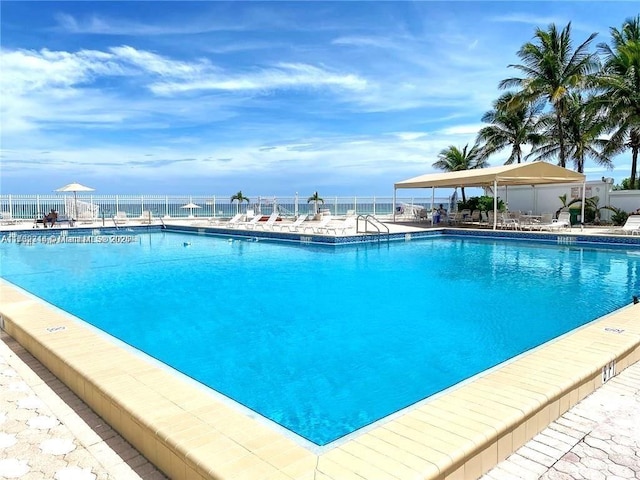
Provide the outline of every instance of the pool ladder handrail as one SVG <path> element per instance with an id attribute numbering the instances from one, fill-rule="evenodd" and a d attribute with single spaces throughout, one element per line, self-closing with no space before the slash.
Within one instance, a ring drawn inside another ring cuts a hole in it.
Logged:
<path id="1" fill-rule="evenodd" d="M 380 225 L 386 229 L 386 236 L 387 242 L 389 242 L 390 236 L 390 231 L 387 225 L 381 222 L 373 215 L 369 214 L 365 215 L 359 214 L 356 220 L 356 233 L 359 233 L 359 221 L 362 217 L 365 223 L 365 228 L 364 233 L 377 233 L 378 244 L 380 241 L 380 236 L 384 234 L 380 229 Z M 368 229 L 368 225 L 370 225 L 376 229 L 376 232 L 370 232 Z"/>

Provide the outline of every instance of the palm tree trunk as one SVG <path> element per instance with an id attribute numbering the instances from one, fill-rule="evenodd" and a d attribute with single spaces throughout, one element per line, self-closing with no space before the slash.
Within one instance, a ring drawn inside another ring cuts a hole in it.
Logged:
<path id="1" fill-rule="evenodd" d="M 463 204 L 466 204 L 466 199 L 464 187 L 461 187 L 462 200 Z"/>
<path id="2" fill-rule="evenodd" d="M 559 150 L 559 166 L 566 168 L 566 157 L 565 148 L 564 133 L 562 123 L 562 116 L 561 112 L 560 105 L 556 105 L 555 109 L 556 117 L 556 123 L 558 135 Z"/>
<path id="3" fill-rule="evenodd" d="M 638 189 L 638 185 L 636 183 L 637 169 L 638 147 L 632 147 L 632 162 L 630 180 L 630 188 L 633 189 Z"/>
<path id="4" fill-rule="evenodd" d="M 632 129 L 630 133 L 630 144 L 632 152 L 632 162 L 630 180 L 630 189 L 638 189 L 638 185 L 636 184 L 637 172 L 637 166 L 638 152 L 640 148 L 640 130 L 636 129 Z"/>

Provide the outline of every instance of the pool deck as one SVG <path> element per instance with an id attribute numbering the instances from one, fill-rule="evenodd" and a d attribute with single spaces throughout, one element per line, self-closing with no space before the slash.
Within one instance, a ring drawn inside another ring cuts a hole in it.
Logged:
<path id="1" fill-rule="evenodd" d="M 40 225 L 36 228 L 32 221 L 19 221 L 7 224 L 0 224 L 0 233 L 20 231 L 37 234 L 48 233 L 55 234 L 65 230 L 74 230 L 113 229 L 117 227 L 125 233 L 128 227 L 139 227 L 144 226 L 189 228 L 195 231 L 205 230 L 214 233 L 228 234 L 268 236 L 272 233 L 282 237 L 289 237 L 293 238 L 303 236 L 332 237 L 354 237 L 362 234 L 353 229 L 342 230 L 341 226 L 345 224 L 344 219 L 336 216 L 324 229 L 318 230 L 321 222 L 317 221 L 305 221 L 306 228 L 296 231 L 284 230 L 284 226 L 294 224 L 289 220 L 280 221 L 276 223 L 276 228 L 256 227 L 250 227 L 246 224 L 237 224 L 231 228 L 223 221 L 216 223 L 211 223 L 210 219 L 202 217 L 191 218 L 154 218 L 151 223 L 132 218 L 123 223 L 116 225 L 110 220 L 78 223 L 72 228 L 65 224 L 45 229 Z M 474 230 L 488 232 L 492 230 L 487 224 L 462 224 L 450 225 L 442 223 L 433 226 L 426 222 L 398 221 L 381 220 L 391 234 L 408 234 L 427 231 L 444 229 L 451 230 Z M 640 236 L 625 234 L 620 227 L 604 226 L 589 226 L 582 228 L 575 226 L 571 228 L 553 231 L 525 230 L 517 230 L 517 232 L 544 235 L 605 236 L 623 239 L 636 238 L 640 240 Z M 375 228 L 369 228 L 369 235 L 375 235 Z M 514 232 L 514 230 L 497 229 L 498 232 Z M 360 220 L 360 229 L 364 230 L 362 220 Z M 387 233 L 383 228 L 381 233 Z"/>
<path id="2" fill-rule="evenodd" d="M 638 433 L 640 403 L 640 305 L 631 305 L 418 404 L 322 449 L 311 449 L 257 418 L 145 358 L 72 317 L 6 282 L 0 280 L 0 325 L 13 338 L 1 337 L 0 380 L 15 378 L 18 342 L 141 453 L 126 450 L 137 462 L 147 458 L 172 479 L 297 479 L 304 480 L 395 479 L 474 479 L 486 474 L 486 479 L 560 477 L 588 468 L 608 468 L 618 476 L 639 478 Z M 22 385 L 1 390 L 0 398 L 13 418 L 0 413 L 0 445 L 8 444 L 30 430 L 48 430 L 39 437 L 39 449 L 62 457 L 67 468 L 94 469 L 63 459 L 72 454 L 70 442 L 45 442 L 58 431 L 52 414 L 28 418 L 38 401 L 20 398 Z M 30 452 L 38 452 L 32 442 L 31 447 L 5 447 L 0 458 L 0 478 L 46 478 L 20 473 L 20 468 L 38 466 Z M 124 473 L 114 475 L 107 470 L 97 478 L 136 478 L 135 468 L 122 457 L 123 463 L 110 458 Z M 147 478 L 163 478 L 155 470 Z M 22 420 L 28 422 L 22 431 L 18 424 Z M 104 454 L 105 447 L 93 448 Z M 30 369 L 21 370 L 28 378 Z"/>

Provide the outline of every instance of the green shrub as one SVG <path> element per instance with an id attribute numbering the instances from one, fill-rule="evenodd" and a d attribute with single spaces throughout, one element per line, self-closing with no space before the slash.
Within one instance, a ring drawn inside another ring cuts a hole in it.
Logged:
<path id="1" fill-rule="evenodd" d="M 457 205 L 459 211 L 464 209 L 486 211 L 493 211 L 494 205 L 494 197 L 488 196 L 481 196 L 479 197 L 472 197 L 468 198 L 466 202 L 459 201 Z M 498 211 L 505 211 L 505 205 L 503 201 L 498 197 Z"/>
<path id="2" fill-rule="evenodd" d="M 624 225 L 629 215 L 629 214 L 621 210 L 618 210 L 618 212 L 616 212 L 612 215 L 611 219 L 613 224 L 617 226 L 619 226 Z"/>
<path id="3" fill-rule="evenodd" d="M 478 201 L 480 197 L 469 197 L 466 202 L 459 201 L 457 205 L 458 207 L 458 211 L 465 209 L 468 209 L 472 211 L 480 208 L 478 206 Z"/>
<path id="4" fill-rule="evenodd" d="M 619 226 L 624 225 L 629 215 L 628 213 L 616 207 L 606 206 L 601 209 L 606 209 L 611 211 L 614 213 L 611 217 L 611 221 L 615 226 Z"/>

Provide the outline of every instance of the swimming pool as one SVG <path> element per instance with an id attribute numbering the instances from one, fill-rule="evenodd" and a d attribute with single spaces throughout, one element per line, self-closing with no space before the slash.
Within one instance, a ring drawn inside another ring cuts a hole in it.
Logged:
<path id="1" fill-rule="evenodd" d="M 546 246 L 521 242 L 442 237 L 386 246 L 366 245 L 333 248 L 244 241 L 169 233 L 140 234 L 135 243 L 116 245 L 82 244 L 2 245 L 2 276 L 255 410 L 320 446 L 625 304 L 638 286 L 638 257 L 633 250 Z"/>

